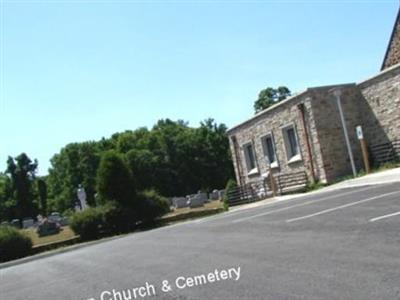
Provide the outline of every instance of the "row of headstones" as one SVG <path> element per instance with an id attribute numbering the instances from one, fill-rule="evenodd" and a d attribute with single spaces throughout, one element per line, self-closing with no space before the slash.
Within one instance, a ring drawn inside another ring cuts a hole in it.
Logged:
<path id="1" fill-rule="evenodd" d="M 26 218 L 22 220 L 22 228 L 26 229 L 38 227 L 42 222 L 45 219 L 40 215 L 37 216 L 37 221 L 36 221 L 32 218 Z M 62 217 L 59 213 L 55 212 L 52 212 L 47 218 L 48 221 L 60 224 L 60 226 L 65 226 L 69 224 L 69 219 L 66 217 Z M 10 222 L 5 222 L 1 223 L 1 225 L 5 225 L 12 226 L 19 228 L 20 226 L 20 220 L 18 219 L 14 219 Z"/>
<path id="2" fill-rule="evenodd" d="M 222 199 L 224 194 L 224 190 L 214 190 L 208 195 L 207 193 L 199 192 L 196 194 L 189 195 L 185 197 L 174 197 L 170 199 L 171 203 L 170 204 L 175 208 L 179 208 L 188 207 L 192 208 L 204 206 L 204 204 L 210 201 L 220 200 Z"/>

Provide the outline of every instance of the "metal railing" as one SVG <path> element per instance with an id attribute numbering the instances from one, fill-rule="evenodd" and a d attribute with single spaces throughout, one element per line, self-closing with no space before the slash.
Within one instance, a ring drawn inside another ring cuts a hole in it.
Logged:
<path id="1" fill-rule="evenodd" d="M 253 182 L 242 185 L 228 191 L 227 190 L 226 198 L 229 205 L 232 206 L 242 204 L 249 203 L 261 200 L 267 197 L 269 193 L 268 187 L 264 180 L 253 181 Z"/>
<path id="2" fill-rule="evenodd" d="M 276 175 L 275 178 L 277 185 L 279 194 L 289 193 L 292 192 L 296 191 L 303 190 L 306 188 L 308 180 L 307 175 L 305 171 L 300 171 L 300 172 L 281 174 Z"/>
<path id="3" fill-rule="evenodd" d="M 378 166 L 385 163 L 395 161 L 399 161 L 400 159 L 400 140 L 395 140 L 389 142 L 373 145 L 370 146 L 370 152 L 372 163 L 372 165 L 377 166 Z"/>
<path id="4" fill-rule="evenodd" d="M 226 197 L 227 201 L 230 206 L 242 204 L 249 203 L 261 200 L 273 195 L 272 190 L 270 186 L 270 179 L 266 178 L 244 184 L 228 191 L 227 192 Z M 281 174 L 274 175 L 274 180 L 277 194 L 283 194 L 303 190 L 306 188 L 308 180 L 306 172 L 302 171 L 293 173 Z"/>

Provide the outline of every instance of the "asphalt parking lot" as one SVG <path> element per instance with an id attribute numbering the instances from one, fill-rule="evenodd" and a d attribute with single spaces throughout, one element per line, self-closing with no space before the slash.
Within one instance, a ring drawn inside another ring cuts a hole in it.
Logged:
<path id="1" fill-rule="evenodd" d="M 297 198 L 178 224 L 132 235 L 0 270 L 1 274 L 1 299 L 83 299 L 119 299 L 134 299 L 133 290 L 144 292 L 135 294 L 136 299 L 350 299 L 400 299 L 400 183 L 350 188 L 302 196 Z M 145 293 L 145 289 L 139 289 L 147 284 L 154 285 L 155 293 Z M 232 275 L 223 279 L 223 271 Z M 233 268 L 238 276 L 233 276 Z"/>

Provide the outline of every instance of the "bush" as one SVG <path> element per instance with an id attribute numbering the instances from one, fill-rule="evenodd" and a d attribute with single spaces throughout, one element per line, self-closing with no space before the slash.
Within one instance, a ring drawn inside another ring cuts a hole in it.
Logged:
<path id="1" fill-rule="evenodd" d="M 135 227 L 137 218 L 135 213 L 132 208 L 122 207 L 115 202 L 110 202 L 102 206 L 102 212 L 104 224 L 103 225 L 104 230 L 110 233 L 120 233 L 132 231 Z"/>
<path id="2" fill-rule="evenodd" d="M 139 196 L 139 201 L 137 209 L 138 219 L 144 223 L 152 223 L 158 218 L 170 211 L 170 206 L 167 199 L 163 197 L 153 190 L 148 190 L 143 192 Z"/>
<path id="3" fill-rule="evenodd" d="M 32 243 L 31 239 L 23 234 L 17 229 L 13 227 L 7 226 L 0 226 L 0 262 L 4 262 L 10 260 L 23 257 L 28 255 L 31 251 L 32 247 Z"/>
<path id="4" fill-rule="evenodd" d="M 229 207 L 229 195 L 231 191 L 237 188 L 237 184 L 235 180 L 231 179 L 227 182 L 227 183 L 224 194 L 223 200 L 224 204 L 224 207 L 227 211 Z"/>
<path id="5" fill-rule="evenodd" d="M 115 201 L 109 201 L 105 204 L 101 206 L 88 208 L 82 212 L 78 212 L 73 215 L 70 222 L 71 229 L 77 234 L 79 234 L 82 240 L 89 240 L 96 239 L 105 234 L 113 234 L 127 232 L 134 230 L 138 221 L 146 224 L 153 223 L 156 219 L 169 212 L 170 208 L 167 199 L 161 196 L 153 190 L 145 191 L 138 195 L 136 205 L 131 207 L 124 206 Z"/>
<path id="6" fill-rule="evenodd" d="M 90 240 L 98 238 L 100 236 L 101 228 L 104 224 L 103 216 L 104 212 L 102 207 L 95 207 L 93 208 L 88 208 L 84 211 L 75 213 L 72 217 L 70 222 L 70 226 L 73 231 L 77 234 L 79 234 L 82 240 Z"/>

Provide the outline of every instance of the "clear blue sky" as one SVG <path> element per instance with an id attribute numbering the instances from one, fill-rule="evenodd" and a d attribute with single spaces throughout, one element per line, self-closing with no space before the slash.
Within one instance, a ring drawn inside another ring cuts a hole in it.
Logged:
<path id="1" fill-rule="evenodd" d="M 68 143 L 109 137 L 112 133 L 144 126 L 151 127 L 159 118 L 184 119 L 194 126 L 204 119 L 210 117 L 231 126 L 253 115 L 253 103 L 260 89 L 269 86 L 287 85 L 293 92 L 312 86 L 360 81 L 378 72 L 385 52 L 399 4 L 398 1 L 257 1 L 183 1 L 2 1 L 1 28 L 2 35 L 0 137 L 0 171 L 5 169 L 7 156 L 26 152 L 30 157 L 39 159 L 39 174 L 47 174 L 50 158 Z"/>

